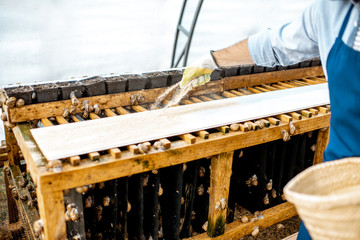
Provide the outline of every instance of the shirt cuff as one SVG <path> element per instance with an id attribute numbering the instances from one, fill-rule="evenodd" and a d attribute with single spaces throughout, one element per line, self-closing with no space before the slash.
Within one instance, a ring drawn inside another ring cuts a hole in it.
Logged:
<path id="1" fill-rule="evenodd" d="M 260 32 L 249 37 L 248 42 L 248 46 L 250 54 L 254 62 L 258 65 L 268 67 L 273 67 L 277 65 L 277 61 L 275 57 L 270 39 L 269 33 L 269 29 L 264 31 Z"/>

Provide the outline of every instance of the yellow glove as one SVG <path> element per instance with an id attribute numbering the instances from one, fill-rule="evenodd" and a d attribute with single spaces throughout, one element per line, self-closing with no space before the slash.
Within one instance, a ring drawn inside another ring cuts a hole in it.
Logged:
<path id="1" fill-rule="evenodd" d="M 214 70 L 218 68 L 218 66 L 215 61 L 211 53 L 210 51 L 209 53 L 205 55 L 200 58 L 194 63 L 185 68 L 182 79 L 180 85 L 181 89 L 189 85 L 190 84 L 192 84 L 192 88 L 197 86 L 202 85 L 210 81 L 210 76 L 213 71 Z"/>

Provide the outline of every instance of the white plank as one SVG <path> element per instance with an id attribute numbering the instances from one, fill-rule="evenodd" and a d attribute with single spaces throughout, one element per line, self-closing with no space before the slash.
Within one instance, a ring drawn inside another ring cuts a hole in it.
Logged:
<path id="1" fill-rule="evenodd" d="M 104 150 L 157 139 L 173 136 L 205 129 L 213 128 L 233 123 L 246 121 L 298 110 L 329 104 L 328 84 L 320 84 L 277 91 L 251 95 L 176 107 L 143 112 L 108 118 L 36 129 L 31 130 L 34 138 L 43 154 L 48 160 L 59 159 L 91 152 Z"/>

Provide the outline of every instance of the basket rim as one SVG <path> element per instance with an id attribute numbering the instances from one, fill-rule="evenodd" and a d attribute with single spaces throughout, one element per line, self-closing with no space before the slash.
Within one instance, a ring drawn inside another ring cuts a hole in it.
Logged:
<path id="1" fill-rule="evenodd" d="M 287 183 L 284 189 L 284 193 L 288 201 L 294 203 L 297 205 L 309 208 L 329 209 L 337 207 L 342 207 L 352 205 L 360 205 L 360 192 L 352 192 L 349 199 L 349 193 L 343 193 L 335 195 L 329 196 L 324 196 L 300 193 L 293 191 L 294 186 L 302 179 L 307 176 L 320 169 L 351 163 L 360 164 L 360 157 L 349 157 L 351 158 L 346 158 L 323 163 L 312 166 L 305 170 L 300 173 Z"/>

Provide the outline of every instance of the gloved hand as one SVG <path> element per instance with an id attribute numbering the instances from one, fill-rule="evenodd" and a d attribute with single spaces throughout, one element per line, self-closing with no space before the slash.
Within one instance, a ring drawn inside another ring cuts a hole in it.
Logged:
<path id="1" fill-rule="evenodd" d="M 212 55 L 212 51 L 209 52 L 209 53 L 205 55 L 200 58 L 194 63 L 185 68 L 182 79 L 180 83 L 180 87 L 183 88 L 189 85 L 190 84 L 192 84 L 192 88 L 197 86 L 202 85 L 210 81 L 210 76 L 213 71 L 214 70 L 218 68 L 218 66 L 214 59 Z"/>

